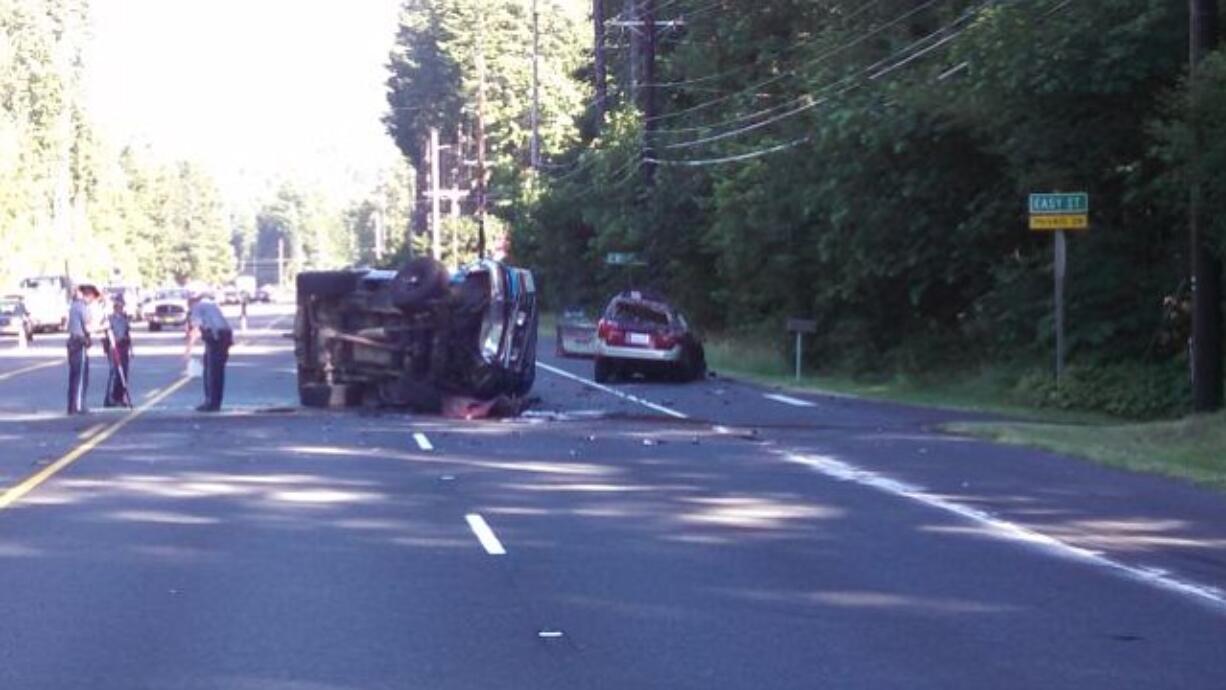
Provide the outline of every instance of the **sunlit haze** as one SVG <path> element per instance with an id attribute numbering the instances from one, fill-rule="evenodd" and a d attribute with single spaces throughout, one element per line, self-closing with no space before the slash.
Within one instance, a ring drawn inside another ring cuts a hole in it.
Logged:
<path id="1" fill-rule="evenodd" d="M 398 0 L 317 1 L 287 0 L 94 0 L 92 7 L 92 42 L 87 59 L 89 96 L 95 118 L 110 138 L 147 143 L 164 157 L 186 157 L 206 164 L 233 197 L 256 194 L 272 179 L 286 178 L 324 184 L 332 193 L 345 194 L 355 181 L 363 183 L 398 154 L 378 120 L 385 108 L 383 80 L 388 52 L 394 39 Z"/>

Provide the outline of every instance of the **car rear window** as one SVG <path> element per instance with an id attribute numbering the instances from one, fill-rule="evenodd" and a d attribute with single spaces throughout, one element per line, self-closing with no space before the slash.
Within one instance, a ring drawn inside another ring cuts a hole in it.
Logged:
<path id="1" fill-rule="evenodd" d="M 655 307 L 643 303 L 627 302 L 619 302 L 612 308 L 612 319 L 620 323 L 631 324 L 643 326 L 667 326 L 669 322 L 669 317 L 667 313 Z"/>

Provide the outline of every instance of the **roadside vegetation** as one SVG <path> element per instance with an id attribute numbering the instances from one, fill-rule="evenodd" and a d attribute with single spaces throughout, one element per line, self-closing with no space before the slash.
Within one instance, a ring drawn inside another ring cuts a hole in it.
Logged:
<path id="1" fill-rule="evenodd" d="M 1226 413 L 1199 415 L 1172 421 L 1084 425 L 1032 423 L 959 423 L 949 425 L 949 431 L 986 438 L 999 442 L 1025 445 L 1088 458 L 1109 465 L 1135 471 L 1155 473 L 1189 480 L 1220 491 L 1226 491 Z"/>
<path id="2" fill-rule="evenodd" d="M 996 410 L 1013 417 L 1129 429 L 1139 422 L 1177 419 L 1189 412 L 1188 190 L 1191 180 L 1201 181 L 1206 233 L 1226 248 L 1226 53 L 1219 49 L 1203 62 L 1196 82 L 1187 79 L 1188 7 L 1163 0 L 1075 3 L 1047 0 L 1022 3 L 762 0 L 751 13 L 730 0 L 669 0 L 655 20 L 686 19 L 660 33 L 650 86 L 635 88 L 645 66 L 628 31 L 608 28 L 607 98 L 597 98 L 587 0 L 542 0 L 542 167 L 529 170 L 529 113 L 530 73 L 518 62 L 498 57 L 528 43 L 526 5 L 513 0 L 407 0 L 390 68 L 388 129 L 421 176 L 429 131 L 473 133 L 480 86 L 486 88 L 493 232 L 509 231 L 511 258 L 532 268 L 551 311 L 581 304 L 593 312 L 626 285 L 658 289 L 680 305 L 708 339 L 708 358 L 714 369 L 790 386 L 792 358 L 784 323 L 791 317 L 814 319 L 819 333 L 807 341 L 803 366 L 820 388 L 919 403 Z M 1041 191 L 1087 191 L 1091 229 L 1070 235 L 1066 307 L 1068 367 L 1061 387 L 1053 381 L 1052 239 L 1026 228 L 1026 196 Z M 633 256 L 642 266 L 610 263 L 609 255 Z M 472 26 L 487 26 L 484 45 L 473 42 Z"/>

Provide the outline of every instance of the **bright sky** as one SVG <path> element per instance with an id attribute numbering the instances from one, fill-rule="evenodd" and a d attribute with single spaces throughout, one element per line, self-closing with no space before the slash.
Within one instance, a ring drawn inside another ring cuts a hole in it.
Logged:
<path id="1" fill-rule="evenodd" d="M 93 116 L 109 135 L 118 139 L 149 142 L 164 158 L 185 156 L 206 163 L 231 194 L 246 195 L 256 193 L 271 176 L 325 183 L 336 194 L 355 173 L 369 181 L 398 154 L 378 119 L 387 107 L 384 98 L 385 63 L 394 38 L 399 0 L 92 0 L 92 47 L 87 55 L 88 87 Z"/>

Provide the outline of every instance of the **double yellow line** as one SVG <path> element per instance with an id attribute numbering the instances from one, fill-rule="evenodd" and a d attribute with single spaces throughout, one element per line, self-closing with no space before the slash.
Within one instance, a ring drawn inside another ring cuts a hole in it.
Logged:
<path id="1" fill-rule="evenodd" d="M 35 489 L 109 439 L 134 420 L 187 384 L 191 379 L 186 376 L 176 381 L 143 404 L 98 433 L 92 436 L 62 457 L 0 494 L 0 510 L 8 508 Z"/>

